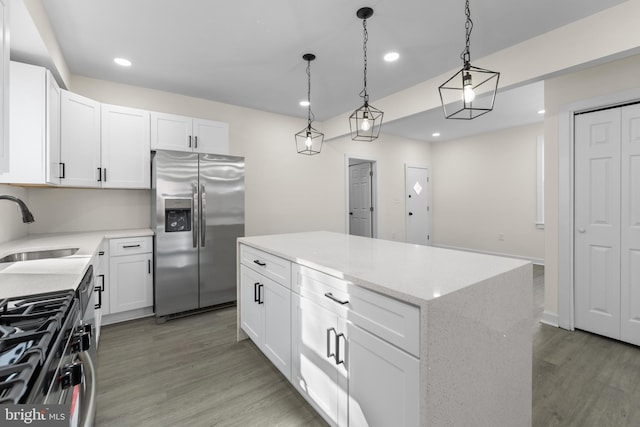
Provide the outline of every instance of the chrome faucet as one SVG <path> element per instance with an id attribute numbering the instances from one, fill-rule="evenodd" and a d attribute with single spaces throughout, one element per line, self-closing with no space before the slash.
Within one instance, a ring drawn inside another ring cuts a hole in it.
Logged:
<path id="1" fill-rule="evenodd" d="M 34 218 L 32 214 L 24 202 L 18 198 L 13 196 L 7 195 L 0 195 L 0 200 L 4 199 L 5 200 L 9 200 L 15 202 L 20 208 L 22 215 L 22 219 L 23 223 L 34 223 Z"/>

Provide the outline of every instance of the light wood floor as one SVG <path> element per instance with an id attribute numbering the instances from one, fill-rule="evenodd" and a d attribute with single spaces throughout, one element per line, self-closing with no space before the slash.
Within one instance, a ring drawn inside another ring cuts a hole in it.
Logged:
<path id="1" fill-rule="evenodd" d="M 325 426 L 324 422 L 249 340 L 235 343 L 235 307 L 174 320 L 158 326 L 152 318 L 103 327 L 98 357 L 98 386 L 96 427 L 235 426 Z M 571 332 L 540 324 L 544 289 L 542 268 L 536 267 L 534 271 L 533 334 L 533 426 L 640 427 L 640 348 L 579 331 Z"/>

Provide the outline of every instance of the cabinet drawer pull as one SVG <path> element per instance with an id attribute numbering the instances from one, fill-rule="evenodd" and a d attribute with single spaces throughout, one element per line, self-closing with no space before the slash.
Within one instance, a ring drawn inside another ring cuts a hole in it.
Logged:
<path id="1" fill-rule="evenodd" d="M 324 296 L 342 305 L 345 305 L 349 303 L 349 300 L 343 301 L 335 297 L 332 293 L 328 292 L 329 293 L 325 293 Z"/>
<path id="2" fill-rule="evenodd" d="M 266 263 L 259 260 L 254 260 L 253 262 L 258 265 L 261 266 L 266 266 Z"/>
<path id="3" fill-rule="evenodd" d="M 141 246 L 140 244 L 135 244 L 137 245 L 123 245 L 123 248 L 137 248 Z"/>

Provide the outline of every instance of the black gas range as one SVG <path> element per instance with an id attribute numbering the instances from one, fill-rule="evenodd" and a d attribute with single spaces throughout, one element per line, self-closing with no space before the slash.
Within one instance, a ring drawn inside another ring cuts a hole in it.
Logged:
<path id="1" fill-rule="evenodd" d="M 87 351 L 91 345 L 91 324 L 82 322 L 90 308 L 94 310 L 90 298 L 93 294 L 93 271 L 90 265 L 77 291 L 69 290 L 44 293 L 19 297 L 0 299 L 0 405 L 25 405 L 19 407 L 26 408 L 35 405 L 55 405 L 67 412 L 63 415 L 69 422 L 69 426 L 86 425 L 87 416 L 82 414 L 89 403 L 93 411 L 92 395 L 96 393 L 93 381 L 93 366 Z"/>

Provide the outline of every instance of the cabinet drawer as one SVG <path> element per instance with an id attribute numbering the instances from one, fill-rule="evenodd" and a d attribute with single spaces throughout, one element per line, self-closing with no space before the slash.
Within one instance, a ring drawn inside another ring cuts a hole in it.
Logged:
<path id="1" fill-rule="evenodd" d="M 293 264 L 293 291 L 321 305 L 365 330 L 418 357 L 419 353 L 419 337 L 420 311 L 418 307 L 405 303 L 395 299 L 361 287 L 349 282 L 304 266 Z"/>
<path id="2" fill-rule="evenodd" d="M 275 281 L 286 288 L 291 288 L 291 262 L 284 259 L 254 248 L 244 245 L 240 245 L 240 262 L 250 268 Z"/>
<path id="3" fill-rule="evenodd" d="M 114 239 L 110 239 L 109 246 L 109 254 L 111 257 L 116 256 L 145 253 L 149 253 L 153 251 L 152 237 L 148 236 L 143 237 L 123 238 Z"/>

